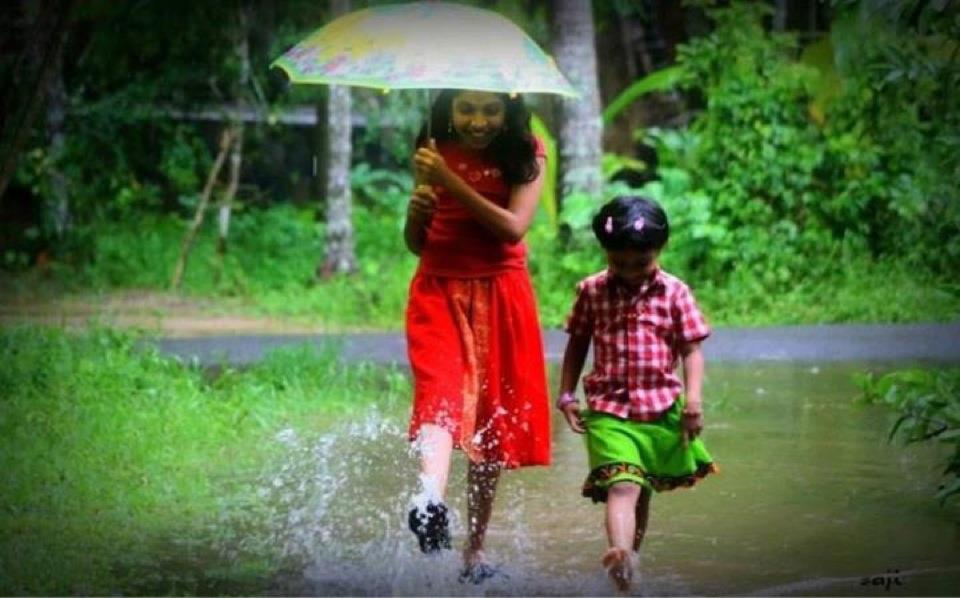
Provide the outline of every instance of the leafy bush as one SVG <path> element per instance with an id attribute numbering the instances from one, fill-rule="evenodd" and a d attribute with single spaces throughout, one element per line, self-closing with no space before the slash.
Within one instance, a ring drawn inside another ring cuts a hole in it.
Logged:
<path id="1" fill-rule="evenodd" d="M 936 495 L 942 505 L 950 498 L 960 495 L 960 369 L 952 368 L 943 370 L 911 369 L 891 372 L 878 377 L 869 372 L 860 376 L 856 379 L 862 393 L 861 401 L 872 404 L 881 404 L 898 411 L 901 415 L 890 431 L 889 441 L 899 437 L 905 444 L 930 441 L 935 441 L 947 444 L 954 451 L 948 458 L 943 474 L 946 478 Z"/>
<path id="2" fill-rule="evenodd" d="M 845 51 L 835 59 L 846 67 L 828 72 L 797 59 L 799 45 L 791 34 L 767 34 L 761 22 L 771 8 L 763 4 L 736 2 L 727 7 L 707 9 L 716 26 L 711 32 L 678 47 L 679 84 L 701 107 L 688 128 L 678 130 L 647 129 L 636 134 L 658 150 L 660 179 L 638 190 L 661 201 L 677 226 L 670 251 L 676 271 L 710 286 L 757 285 L 772 294 L 784 294 L 812 279 L 837 278 L 845 261 L 907 261 L 920 272 L 955 275 L 960 264 L 960 196 L 950 174 L 960 172 L 960 152 L 956 151 L 960 106 L 943 104 L 943 95 L 956 81 L 958 73 L 946 71 L 946 54 L 933 52 L 934 41 L 906 41 L 892 32 L 882 41 L 860 35 L 841 17 L 831 37 Z M 819 87 L 839 77 L 841 82 L 827 103 Z M 906 48 L 890 54 L 898 41 L 907 42 Z"/>
<path id="3" fill-rule="evenodd" d="M 855 214 L 836 214 L 850 226 L 860 224 L 874 254 L 901 252 L 921 267 L 932 267 L 942 274 L 956 275 L 960 257 L 960 191 L 955 183 L 960 173 L 960 105 L 954 100 L 960 81 L 957 58 L 960 47 L 960 8 L 949 3 L 919 4 L 907 14 L 903 3 L 883 2 L 876 4 L 841 2 L 855 7 L 838 11 L 829 40 L 843 91 L 827 106 L 824 134 L 828 145 L 822 178 L 827 184 L 827 198 L 837 206 L 851 206 L 860 211 Z"/>
<path id="4" fill-rule="evenodd" d="M 708 267 L 704 273 L 711 281 L 721 282 L 736 269 L 747 269 L 774 292 L 790 287 L 795 276 L 809 274 L 810 257 L 832 241 L 825 225 L 816 171 L 824 154 L 818 130 L 806 114 L 816 70 L 792 60 L 796 41 L 788 35 L 767 35 L 760 21 L 769 8 L 762 5 L 738 3 L 727 9 L 709 11 L 716 22 L 715 30 L 678 48 L 678 62 L 684 70 L 683 87 L 703 93 L 707 105 L 691 124 L 684 153 L 665 152 L 660 163 L 690 172 L 687 186 L 708 197 L 710 234 L 705 230 L 706 220 L 701 220 L 700 236 L 707 241 L 707 261 L 691 255 L 697 265 Z M 702 196 L 693 203 L 703 204 Z"/>

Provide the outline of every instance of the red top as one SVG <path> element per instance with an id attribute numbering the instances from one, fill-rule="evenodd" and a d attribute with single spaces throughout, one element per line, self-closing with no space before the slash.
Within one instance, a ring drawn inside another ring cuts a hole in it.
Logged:
<path id="1" fill-rule="evenodd" d="M 442 186 L 435 186 L 437 201 L 433 218 L 427 230 L 425 241 L 420 254 L 420 270 L 428 274 L 447 277 L 468 278 L 494 275 L 510 270 L 526 268 L 526 242 L 509 243 L 501 240 L 476 220 L 460 202 Z M 511 187 L 503 178 L 500 169 L 479 152 L 463 147 L 455 141 L 440 143 L 438 149 L 449 167 L 485 199 L 505 208 L 509 205 Z M 540 140 L 534 136 L 536 157 L 545 157 L 545 148 Z"/>
<path id="2" fill-rule="evenodd" d="M 710 330 L 689 289 L 682 281 L 658 268 L 652 278 L 638 289 L 632 290 L 608 275 L 606 270 L 582 280 L 577 286 L 577 299 L 564 327 L 570 335 L 591 336 L 594 347 L 594 368 L 583 380 L 584 392 L 590 409 L 626 418 L 644 421 L 653 420 L 670 407 L 684 388 L 676 373 L 679 343 L 703 340 L 710 334 Z"/>

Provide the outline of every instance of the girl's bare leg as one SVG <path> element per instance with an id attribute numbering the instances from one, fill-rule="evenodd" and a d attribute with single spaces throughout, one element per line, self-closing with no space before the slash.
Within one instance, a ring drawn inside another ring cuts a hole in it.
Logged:
<path id="1" fill-rule="evenodd" d="M 468 518 L 468 534 L 467 545 L 464 551 L 464 563 L 467 567 L 484 562 L 483 546 L 487 529 L 492 513 L 494 500 L 501 469 L 498 464 L 488 463 L 472 463 L 468 465 L 467 494 Z"/>
<path id="2" fill-rule="evenodd" d="M 649 506 L 652 493 L 649 488 L 644 487 L 637 502 L 635 512 L 635 521 L 636 528 L 633 543 L 633 549 L 635 552 L 639 550 L 645 536 L 649 517 Z"/>
<path id="3" fill-rule="evenodd" d="M 448 509 L 443 503 L 452 453 L 452 435 L 440 426 L 429 424 L 421 427 L 418 440 L 421 463 L 421 489 L 413 498 L 413 508 L 407 513 L 407 526 L 416 535 L 421 551 L 426 554 L 435 553 L 441 550 L 450 548 Z"/>
<path id="4" fill-rule="evenodd" d="M 617 588 L 622 591 L 628 591 L 632 574 L 632 565 L 630 559 L 630 551 L 634 541 L 636 529 L 636 510 L 642 487 L 632 482 L 619 482 L 613 484 L 608 491 L 606 514 L 606 526 L 609 548 L 603 558 L 603 564 Z"/>
<path id="5" fill-rule="evenodd" d="M 435 502 L 442 502 L 445 496 L 453 448 L 453 439 L 449 431 L 435 424 L 424 424 L 420 430 L 419 437 L 421 469 L 421 478 L 425 500 Z"/>

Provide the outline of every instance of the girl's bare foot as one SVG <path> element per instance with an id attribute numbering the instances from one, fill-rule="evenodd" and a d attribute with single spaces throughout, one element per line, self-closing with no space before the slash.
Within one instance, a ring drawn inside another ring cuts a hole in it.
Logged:
<path id="1" fill-rule="evenodd" d="M 493 566 L 486 562 L 485 556 L 482 550 L 468 549 L 464 551 L 463 559 L 464 565 L 461 571 L 458 580 L 462 583 L 470 582 L 477 585 L 490 578 L 500 574 L 498 567 Z"/>
<path id="2" fill-rule="evenodd" d="M 618 548 L 610 548 L 604 555 L 602 559 L 602 564 L 607 571 L 617 590 L 623 592 L 629 591 L 633 573 L 630 553 L 624 549 Z"/>
<path id="3" fill-rule="evenodd" d="M 463 562 L 465 566 L 472 566 L 486 562 L 485 552 L 481 549 L 466 548 L 463 552 Z"/>

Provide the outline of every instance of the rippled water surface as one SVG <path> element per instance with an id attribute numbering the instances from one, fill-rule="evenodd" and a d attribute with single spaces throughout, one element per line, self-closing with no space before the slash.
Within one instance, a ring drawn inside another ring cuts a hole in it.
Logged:
<path id="1" fill-rule="evenodd" d="M 851 402 L 857 391 L 850 378 L 859 366 L 711 365 L 707 376 L 707 429 L 704 437 L 722 471 L 697 487 L 654 496 L 648 537 L 639 559 L 638 595 L 813 595 L 960 595 L 960 504 L 941 508 L 933 497 L 946 453 L 939 447 L 905 447 L 885 441 L 896 415 L 881 407 L 860 407 Z M 505 473 L 488 538 L 488 556 L 502 567 L 503 576 L 479 587 L 457 583 L 458 552 L 424 558 L 403 524 L 416 479 L 417 463 L 404 437 L 407 411 L 397 410 L 346 424 L 309 446 L 295 438 L 281 438 L 290 448 L 289 466 L 277 473 L 276 486 L 287 489 L 278 501 L 278 539 L 289 553 L 305 556 L 309 565 L 286 580 L 280 593 L 326 595 L 610 595 L 611 587 L 598 563 L 605 546 L 601 507 L 579 497 L 579 486 L 587 470 L 581 438 L 569 432 L 558 417 L 554 419 L 554 464 Z M 448 501 L 454 513 L 454 541 L 458 546 L 464 539 L 464 459 L 456 454 Z"/>

